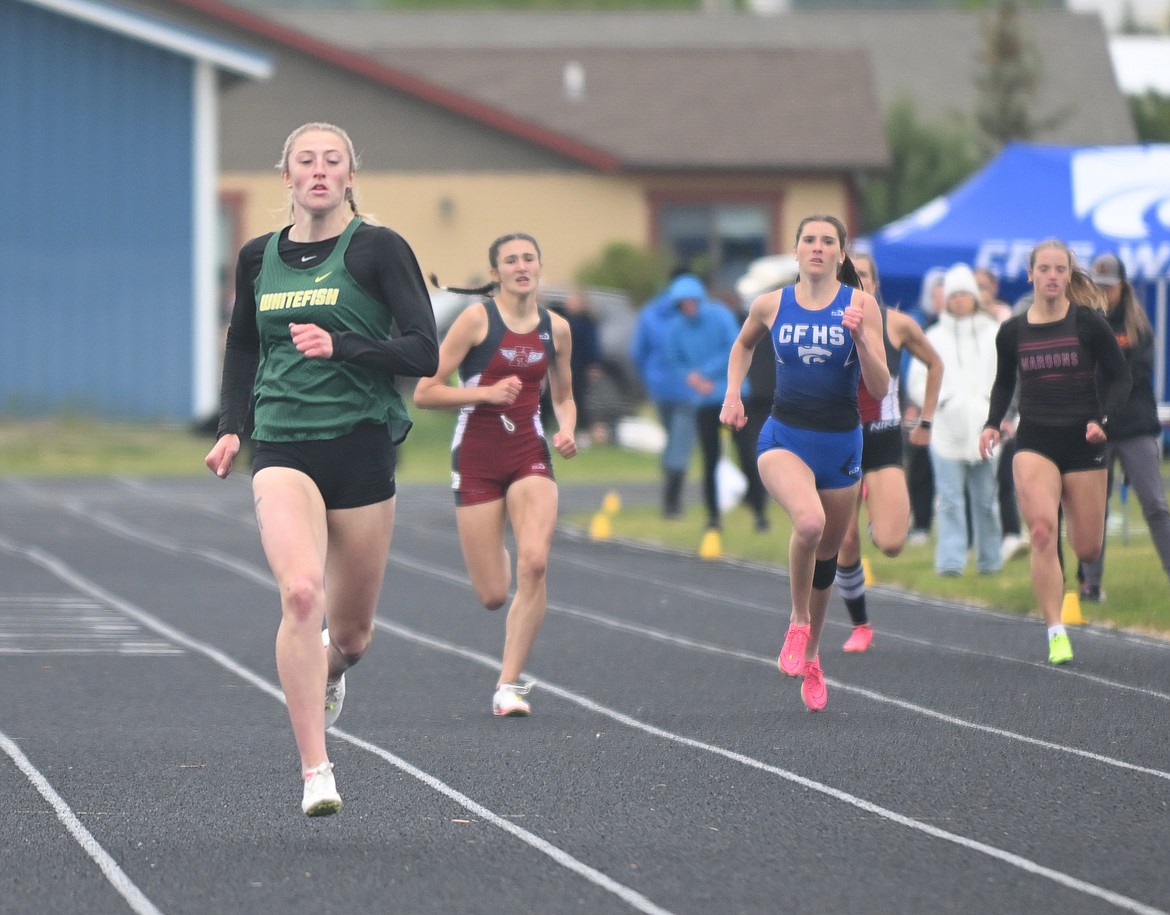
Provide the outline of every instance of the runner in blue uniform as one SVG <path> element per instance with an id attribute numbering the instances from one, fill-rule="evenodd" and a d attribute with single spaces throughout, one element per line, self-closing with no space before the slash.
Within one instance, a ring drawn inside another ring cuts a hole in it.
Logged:
<path id="1" fill-rule="evenodd" d="M 808 216 L 798 226 L 795 249 L 800 274 L 796 284 L 756 298 L 728 359 L 728 389 L 719 419 L 736 430 L 746 422 L 740 391 L 756 344 L 770 332 L 777 361 L 777 386 L 772 411 L 760 434 L 757 463 L 766 489 L 788 514 L 793 525 L 788 555 L 792 604 L 791 620 L 777 664 L 788 676 L 804 676 L 800 694 L 809 711 L 819 711 L 826 706 L 827 694 L 818 650 L 840 545 L 855 512 L 861 476 L 862 436 L 857 396 L 859 376 L 875 399 L 885 396 L 889 381 L 879 307 L 874 297 L 864 291 L 846 251 L 846 231 L 841 221 L 834 216 Z"/>

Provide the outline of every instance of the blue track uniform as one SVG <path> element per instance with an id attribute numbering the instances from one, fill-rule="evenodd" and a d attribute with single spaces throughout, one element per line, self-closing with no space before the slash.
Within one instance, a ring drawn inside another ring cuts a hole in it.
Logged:
<path id="1" fill-rule="evenodd" d="M 757 454 L 777 447 L 792 451 L 815 472 L 817 489 L 844 488 L 860 481 L 862 441 L 857 392 L 861 365 L 851 335 L 841 322 L 854 290 L 843 283 L 828 308 L 808 311 L 797 302 L 794 287 L 783 288 L 771 335 L 777 361 L 776 392 L 771 417 L 762 429 Z"/>

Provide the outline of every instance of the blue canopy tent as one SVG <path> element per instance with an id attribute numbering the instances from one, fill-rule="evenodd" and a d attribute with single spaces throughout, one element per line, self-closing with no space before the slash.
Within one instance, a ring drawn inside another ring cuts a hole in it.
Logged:
<path id="1" fill-rule="evenodd" d="M 1170 401 L 1165 370 L 1167 354 L 1167 288 L 1170 283 L 1170 145 L 1071 147 L 1010 143 L 995 159 L 945 197 L 940 197 L 881 229 L 859 244 L 874 254 L 886 303 L 906 309 L 918 306 L 922 279 L 930 270 L 960 262 L 993 270 L 1000 278 L 1001 296 L 1011 303 L 1027 290 L 1028 255 L 1036 243 L 1052 236 L 1066 241 L 1084 267 L 1100 252 L 1114 252 L 1125 263 L 1130 280 L 1148 308 L 1159 339 L 1156 382 L 1160 401 Z"/>

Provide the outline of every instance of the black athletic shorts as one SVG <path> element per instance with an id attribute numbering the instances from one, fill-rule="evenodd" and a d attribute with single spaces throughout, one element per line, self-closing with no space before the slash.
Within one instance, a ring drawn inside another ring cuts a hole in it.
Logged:
<path id="1" fill-rule="evenodd" d="M 1055 463 L 1061 474 L 1072 472 L 1106 468 L 1105 459 L 1106 443 L 1092 444 L 1085 440 L 1085 426 L 1046 426 L 1021 420 L 1016 432 L 1017 452 L 1030 451 L 1040 454 Z"/>
<path id="2" fill-rule="evenodd" d="M 892 466 L 903 467 L 903 435 L 900 423 L 896 421 L 881 421 L 862 424 L 863 444 L 861 466 L 863 474 Z"/>
<path id="3" fill-rule="evenodd" d="M 252 475 L 266 467 L 287 467 L 303 472 L 316 484 L 328 509 L 347 509 L 378 503 L 393 497 L 396 492 L 395 472 L 396 451 L 385 424 L 362 424 L 347 434 L 335 439 L 291 442 L 255 442 Z"/>

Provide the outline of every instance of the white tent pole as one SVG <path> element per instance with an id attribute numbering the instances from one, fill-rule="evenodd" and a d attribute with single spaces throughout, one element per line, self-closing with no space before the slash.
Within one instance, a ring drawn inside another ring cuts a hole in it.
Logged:
<path id="1" fill-rule="evenodd" d="M 1170 280 L 1163 276 L 1155 283 L 1155 386 L 1159 407 L 1159 414 L 1164 426 L 1170 425 L 1170 406 L 1167 402 L 1165 387 L 1166 379 L 1166 353 L 1168 305 L 1167 298 L 1167 289 Z"/>

